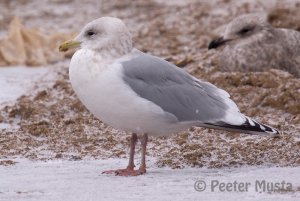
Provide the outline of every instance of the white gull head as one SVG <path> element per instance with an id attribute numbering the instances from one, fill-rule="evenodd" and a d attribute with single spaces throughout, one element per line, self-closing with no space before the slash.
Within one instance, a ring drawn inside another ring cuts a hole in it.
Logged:
<path id="1" fill-rule="evenodd" d="M 120 56 L 131 52 L 132 48 L 132 42 L 131 35 L 129 31 L 125 25 L 120 19 L 111 17 L 103 17 L 92 21 L 85 26 L 82 30 L 79 35 L 75 37 L 74 41 L 79 41 L 81 49 L 86 49 L 105 54 L 106 53 L 113 55 Z"/>

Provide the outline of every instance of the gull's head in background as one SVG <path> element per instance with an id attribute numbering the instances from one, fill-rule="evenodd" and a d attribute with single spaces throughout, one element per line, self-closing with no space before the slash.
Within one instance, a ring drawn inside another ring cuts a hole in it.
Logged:
<path id="1" fill-rule="evenodd" d="M 112 17 L 103 17 L 92 21 L 86 25 L 84 27 L 79 34 L 72 40 L 64 43 L 60 45 L 59 50 L 62 51 L 66 51 L 70 49 L 78 48 L 82 49 L 86 49 L 101 53 L 109 52 L 113 54 L 117 54 L 122 55 L 128 53 L 132 50 L 132 42 L 131 35 L 129 31 L 125 25 L 120 19 Z"/>
<path id="2" fill-rule="evenodd" d="M 253 42 L 258 41 L 266 37 L 270 34 L 272 34 L 272 27 L 267 21 L 267 19 L 265 15 L 253 13 L 254 14 L 248 14 L 242 15 L 232 20 L 226 27 L 224 34 L 219 37 L 216 39 L 210 42 L 208 49 L 212 49 L 217 48 L 224 45 L 245 42 L 249 41 Z"/>

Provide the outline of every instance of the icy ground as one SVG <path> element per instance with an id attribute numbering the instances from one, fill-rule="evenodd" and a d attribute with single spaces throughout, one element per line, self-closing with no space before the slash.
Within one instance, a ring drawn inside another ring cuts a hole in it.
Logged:
<path id="1" fill-rule="evenodd" d="M 294 189 L 300 186 L 300 173 L 299 168 L 278 168 L 274 167 L 270 168 L 255 168 L 215 169 L 195 169 L 191 168 L 174 170 L 163 168 L 150 167 L 147 174 L 139 177 L 123 177 L 100 174 L 104 170 L 120 167 L 124 167 L 127 163 L 127 159 L 94 160 L 32 162 L 22 159 L 16 165 L 7 167 L 0 165 L 0 201 L 14 200 L 31 201 L 37 200 L 50 201 L 55 201 L 59 200 L 70 201 L 81 200 L 79 201 L 110 200 L 176 200 L 180 201 L 185 200 L 229 200 L 231 201 L 243 199 L 245 201 L 252 200 L 269 201 L 293 201 L 300 200 L 300 195 L 299 191 L 293 192 L 260 192 L 255 190 L 255 181 L 277 182 L 281 183 L 283 181 L 291 183 Z M 247 192 L 221 192 L 217 187 L 213 193 L 210 185 L 212 180 L 219 180 L 219 182 L 225 182 L 251 183 Z M 199 192 L 194 189 L 194 185 L 196 180 L 202 180 L 207 183 L 206 190 Z"/>
<path id="2" fill-rule="evenodd" d="M 5 106 L 10 105 L 16 101 L 20 97 L 25 94 L 33 93 L 37 88 L 41 88 L 46 86 L 54 80 L 55 76 L 55 66 L 46 66 L 41 68 L 33 67 L 17 66 L 12 67 L 1 67 L 0 70 L 0 109 L 4 108 Z M 17 122 L 10 124 L 0 122 L 0 129 L 14 129 L 18 127 Z"/>
<path id="3" fill-rule="evenodd" d="M 10 102 L 12 102 L 22 95 L 30 91 L 34 85 L 36 81 L 40 80 L 49 70 L 49 68 L 40 68 L 19 66 L 17 67 L 1 67 L 0 70 L 0 107 Z"/>

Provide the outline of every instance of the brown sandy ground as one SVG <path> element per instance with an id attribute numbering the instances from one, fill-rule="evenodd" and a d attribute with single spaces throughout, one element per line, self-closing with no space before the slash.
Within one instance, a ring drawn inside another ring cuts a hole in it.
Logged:
<path id="1" fill-rule="evenodd" d="M 56 0 L 50 6 L 68 6 L 74 13 L 41 12 L 34 16 L 28 11 L 30 2 L 25 1 L 16 5 L 25 10 L 21 16 L 28 25 L 35 25 L 47 21 L 43 27 L 60 26 L 48 24 L 51 19 L 55 22 L 64 17 L 66 21 L 61 23 L 63 27 L 78 30 L 86 22 L 97 17 L 107 15 L 120 17 L 128 24 L 134 36 L 135 46 L 144 51 L 165 58 L 183 68 L 195 76 L 208 81 L 229 92 L 243 113 L 260 121 L 278 128 L 282 132 L 280 137 L 264 136 L 253 136 L 199 128 L 193 128 L 188 131 L 170 137 L 150 138 L 148 156 L 156 157 L 158 166 L 169 166 L 173 168 L 181 168 L 186 166 L 199 167 L 204 166 L 214 168 L 248 165 L 300 166 L 300 80 L 285 72 L 277 70 L 272 70 L 261 73 L 242 73 L 238 72 L 224 73 L 220 72 L 215 58 L 218 52 L 212 51 L 208 52 L 206 47 L 209 41 L 214 37 L 214 33 L 221 25 L 225 24 L 237 14 L 259 11 L 271 12 L 269 20 L 275 24 L 299 29 L 300 24 L 290 20 L 285 16 L 299 8 L 299 4 L 275 12 L 277 6 L 270 8 L 263 3 L 248 1 L 192 1 L 176 4 L 171 1 L 152 1 L 148 0 L 130 1 L 102 1 L 101 5 L 97 4 L 97 11 L 83 11 L 81 7 L 91 8 L 92 4 L 90 0 L 83 4 L 78 1 Z M 0 157 L 2 161 L 21 156 L 31 159 L 42 160 L 58 159 L 79 160 L 88 157 L 96 158 L 127 157 L 129 140 L 129 136 L 104 124 L 92 116 L 79 101 L 70 86 L 68 79 L 67 66 L 61 63 L 57 63 L 57 79 L 53 85 L 31 94 L 20 97 L 14 105 L 5 107 L 0 113 L 0 121 L 8 123 L 18 121 L 20 128 L 15 131 L 4 130 L 0 131 Z M 45 6 L 41 3 L 39 10 L 43 10 Z M 0 165 L 6 165 L 11 163 L 6 161 Z M 42 1 L 32 1 L 37 5 Z M 75 19 L 74 12 L 80 19 Z M 11 5 L 6 8 L 13 10 Z"/>

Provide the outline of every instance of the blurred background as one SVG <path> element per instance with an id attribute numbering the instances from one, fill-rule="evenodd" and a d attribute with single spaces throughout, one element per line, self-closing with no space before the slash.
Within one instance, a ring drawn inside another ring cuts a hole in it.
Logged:
<path id="1" fill-rule="evenodd" d="M 0 9 L 1 36 L 0 41 L 0 120 L 1 158 L 20 156 L 32 159 L 50 159 L 61 158 L 66 159 L 90 157 L 98 158 L 117 157 L 126 157 L 128 137 L 122 132 L 109 127 L 93 117 L 77 99 L 68 81 L 68 66 L 72 52 L 64 54 L 57 52 L 60 43 L 75 36 L 86 23 L 102 16 L 111 16 L 122 18 L 132 33 L 135 47 L 143 51 L 162 57 L 184 69 L 200 79 L 208 81 L 229 92 L 243 113 L 265 123 L 280 129 L 283 135 L 280 140 L 250 136 L 239 134 L 230 134 L 224 131 L 212 131 L 208 129 L 196 128 L 168 139 L 160 138 L 152 138 L 149 155 L 157 158 L 155 165 L 177 168 L 185 165 L 214 167 L 233 166 L 247 164 L 257 165 L 265 164 L 300 165 L 299 143 L 300 123 L 300 80 L 285 71 L 271 69 L 264 72 L 222 72 L 216 59 L 218 51 L 207 49 L 208 43 L 224 30 L 225 25 L 238 15 L 256 12 L 266 15 L 269 22 L 275 27 L 282 27 L 300 30 L 300 1 L 278 1 L 274 0 L 254 1 L 215 0 L 203 1 L 189 0 L 183 1 L 139 0 L 133 2 L 129 0 L 103 0 L 99 1 L 89 0 L 2 0 Z M 172 149 L 165 145 L 169 143 L 175 145 Z M 212 156 L 219 156 L 214 160 L 210 160 Z M 251 152 L 254 147 L 258 153 Z M 180 161 L 176 156 L 180 154 Z M 38 136 L 38 141 L 34 140 Z"/>

